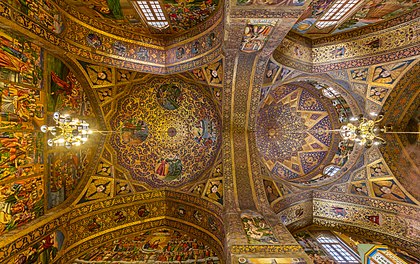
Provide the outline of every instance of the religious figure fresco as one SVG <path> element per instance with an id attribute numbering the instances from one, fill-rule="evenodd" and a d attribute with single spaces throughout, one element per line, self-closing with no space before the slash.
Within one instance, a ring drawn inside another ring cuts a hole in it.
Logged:
<path id="1" fill-rule="evenodd" d="M 46 57 L 47 60 L 48 70 L 50 77 L 50 83 L 47 106 L 49 112 L 62 111 L 72 115 L 76 114 L 80 116 L 89 116 L 93 115 L 90 103 L 81 85 L 72 71 L 62 62 L 58 59 L 50 55 Z"/>
<path id="2" fill-rule="evenodd" d="M 249 20 L 245 28 L 240 49 L 241 51 L 250 53 L 258 51 L 262 49 L 265 43 L 270 35 L 272 30 L 276 23 L 276 20 L 262 19 L 253 19 Z"/>
<path id="3" fill-rule="evenodd" d="M 265 220 L 262 216 L 255 212 L 249 211 L 250 212 L 245 212 L 241 214 L 242 223 L 248 239 L 249 244 L 277 244 L 278 242 L 277 238 L 275 237 L 271 228 L 269 224 Z"/>
<path id="4" fill-rule="evenodd" d="M 101 38 L 95 33 L 90 33 L 86 36 L 86 40 L 88 44 L 89 45 L 95 48 L 98 48 L 103 45 L 102 44 Z"/>
<path id="5" fill-rule="evenodd" d="M 159 88 L 156 94 L 157 102 L 158 100 L 159 105 L 168 110 L 174 110 L 178 108 L 179 108 L 180 104 L 182 101 L 182 93 L 180 88 L 175 85 L 171 84 L 164 84 L 159 87 Z"/>
<path id="6" fill-rule="evenodd" d="M 217 202 L 222 205 L 223 205 L 223 184 L 222 180 L 210 180 L 208 184 L 207 189 L 205 193 L 205 197 Z"/>
<path id="7" fill-rule="evenodd" d="M 404 202 L 412 204 L 415 204 L 404 192 L 397 184 L 394 180 L 384 180 L 380 181 L 371 181 L 374 196 L 380 198 L 397 201 Z"/>
<path id="8" fill-rule="evenodd" d="M 38 242 L 31 246 L 27 249 L 23 251 L 17 256 L 13 259 L 13 263 L 20 264 L 33 263 L 37 263 L 46 264 L 53 263 L 53 261 L 62 247 L 64 242 L 64 234 L 58 230 L 44 237 Z"/>
<path id="9" fill-rule="evenodd" d="M 180 32 L 188 29 L 193 27 L 199 23 L 206 20 L 216 9 L 218 5 L 219 1 L 217 0 L 196 0 L 186 1 L 164 0 L 163 8 L 167 13 L 169 17 L 171 24 L 172 29 L 176 32 Z"/>
<path id="10" fill-rule="evenodd" d="M 0 184 L 0 234 L 1 234 L 14 229 L 44 214 L 44 197 L 45 193 L 44 188 L 44 182 L 42 177 L 36 177 L 32 178 L 27 178 L 23 180 L 2 184 Z"/>
<path id="11" fill-rule="evenodd" d="M 274 62 L 270 60 L 267 65 L 266 71 L 264 77 L 264 83 L 271 83 L 275 80 L 278 70 L 279 72 L 280 66 L 278 65 Z"/>
<path id="12" fill-rule="evenodd" d="M 6 80 L 22 84 L 29 85 L 33 87 L 40 88 L 42 87 L 42 68 L 43 52 L 40 47 L 30 42 L 25 38 L 13 35 L 0 30 L 0 79 Z"/>
<path id="13" fill-rule="evenodd" d="M 87 189 L 84 195 L 80 201 L 80 203 L 99 199 L 103 199 L 111 197 L 112 189 L 112 182 L 110 179 L 100 178 L 94 178 L 89 184 Z"/>
<path id="14" fill-rule="evenodd" d="M 182 166 L 182 161 L 176 156 L 173 158 L 168 158 L 164 159 L 162 158 L 156 169 L 156 174 L 158 175 L 166 181 L 172 181 L 176 180 L 180 177 L 181 177 L 183 167 Z"/>
<path id="15" fill-rule="evenodd" d="M 193 127 L 193 131 L 194 139 L 198 144 L 205 145 L 214 144 L 217 138 L 217 131 L 215 127 L 215 125 L 211 120 L 207 119 L 203 119 L 196 123 L 197 124 Z"/>
<path id="16" fill-rule="evenodd" d="M 333 1 L 334 0 L 314 0 L 303 13 L 298 20 L 297 23 L 293 26 L 293 30 L 297 31 L 299 33 L 305 33 L 310 29 L 314 28 L 313 25 L 317 19 L 318 18 L 323 14 L 324 14 L 327 9 L 329 6 Z"/>
<path id="17" fill-rule="evenodd" d="M 365 182 L 358 182 L 356 183 L 352 183 L 350 189 L 350 193 L 364 196 L 368 196 L 368 192 L 367 185 Z"/>
<path id="18" fill-rule="evenodd" d="M 10 1 L 14 7 L 18 9 L 30 18 L 54 33 L 59 34 L 63 31 L 64 27 L 62 17 L 60 13 L 53 3 L 49 0 L 37 1 L 23 0 L 18 1 Z"/>
<path id="19" fill-rule="evenodd" d="M 21 132 L 15 131 L 17 132 L 0 132 L 0 182 L 14 177 L 23 177 L 42 174 L 44 168 L 43 161 L 43 136 L 39 133 L 33 133 Z"/>
<path id="20" fill-rule="evenodd" d="M 382 160 L 380 161 L 370 165 L 368 165 L 368 174 L 370 178 L 393 177 L 391 172 L 388 168 L 385 162 L 385 161 Z"/>
<path id="21" fill-rule="evenodd" d="M 378 66 L 376 66 L 373 70 L 372 82 L 376 83 L 385 84 L 393 84 L 398 78 L 413 61 L 414 60 L 407 60 L 409 61 L 404 61 L 396 63 L 387 64 Z"/>
<path id="22" fill-rule="evenodd" d="M 15 84 L 5 83 L 0 81 L 0 90 L 1 94 L 0 101 L 0 129 L 34 129 L 34 127 L 39 127 L 43 122 L 45 114 L 45 111 L 43 103 L 44 97 L 44 93 L 38 90 L 25 88 Z"/>
<path id="23" fill-rule="evenodd" d="M 219 259 L 214 251 L 206 245 L 194 238 L 174 230 L 161 228 L 159 229 L 151 230 L 119 239 L 113 240 L 102 246 L 88 252 L 74 261 L 74 263 L 84 263 L 87 261 L 99 261 L 104 264 L 125 261 L 135 261 L 140 264 L 151 263 L 202 263 L 200 264 L 220 263 Z"/>
<path id="24" fill-rule="evenodd" d="M 275 200 L 280 197 L 280 194 L 275 185 L 273 181 L 265 180 L 263 180 L 264 185 L 267 198 L 269 202 L 270 203 L 274 201 Z"/>
<path id="25" fill-rule="evenodd" d="M 241 258 L 238 258 L 238 263 L 243 264 L 292 264 L 304 264 L 307 262 L 302 258 L 263 258 L 251 257 L 247 258 L 243 257 L 239 257 Z M 316 263 L 319 264 L 321 263 Z"/>
<path id="26" fill-rule="evenodd" d="M 48 157 L 49 170 L 48 193 L 48 208 L 52 208 L 60 204 L 73 192 L 82 176 L 85 168 L 89 161 L 90 157 L 90 152 L 87 150 L 73 150 L 66 152 L 62 152 L 50 153 Z"/>
<path id="27" fill-rule="evenodd" d="M 137 120 L 136 118 L 131 118 L 131 119 L 124 121 L 121 130 L 122 130 L 121 134 L 121 138 L 123 142 L 123 143 L 138 144 L 146 140 L 149 134 L 149 131 L 147 123 L 141 120 Z"/>
<path id="28" fill-rule="evenodd" d="M 305 1 L 306 0 L 237 0 L 237 4 L 240 5 L 257 5 L 276 6 L 300 6 L 304 5 Z"/>
<path id="29" fill-rule="evenodd" d="M 367 1 L 360 7 L 356 13 L 355 13 L 337 28 L 333 33 L 337 33 L 353 29 L 382 21 L 391 19 L 397 16 L 415 9 L 417 5 L 412 3 L 415 3 L 410 0 L 389 1 L 383 0 L 375 0 L 373 1 Z"/>

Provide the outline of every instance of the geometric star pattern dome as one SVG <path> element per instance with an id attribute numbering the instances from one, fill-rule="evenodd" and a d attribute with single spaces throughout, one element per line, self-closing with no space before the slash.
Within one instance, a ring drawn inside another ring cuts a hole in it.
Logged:
<path id="1" fill-rule="evenodd" d="M 175 78 L 154 78 L 146 85 L 140 85 L 134 86 L 131 92 L 120 98 L 117 104 L 117 110 L 111 119 L 111 128 L 115 131 L 121 131 L 121 133 L 114 133 L 111 139 L 111 143 L 117 154 L 118 163 L 131 173 L 131 178 L 139 182 L 145 183 L 153 187 L 173 187 L 180 186 L 200 176 L 207 168 L 213 164 L 220 141 L 220 121 L 215 106 L 211 100 L 202 93 L 196 85 L 189 84 Z"/>
<path id="2" fill-rule="evenodd" d="M 256 135 L 257 147 L 265 164 L 275 178 L 296 182 L 302 181 L 309 174 L 317 170 L 325 161 L 333 143 L 332 134 L 321 130 L 332 130 L 332 118 L 323 103 L 313 94 L 305 88 L 292 84 L 288 84 L 272 89 L 260 107 L 258 117 Z"/>

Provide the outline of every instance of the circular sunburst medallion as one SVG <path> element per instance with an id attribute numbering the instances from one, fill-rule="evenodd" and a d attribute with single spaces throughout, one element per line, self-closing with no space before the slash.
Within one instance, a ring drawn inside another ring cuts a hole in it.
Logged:
<path id="1" fill-rule="evenodd" d="M 172 127 L 170 127 L 169 129 L 168 127 L 167 133 L 169 137 L 173 137 L 175 136 L 177 132 L 176 128 Z"/>

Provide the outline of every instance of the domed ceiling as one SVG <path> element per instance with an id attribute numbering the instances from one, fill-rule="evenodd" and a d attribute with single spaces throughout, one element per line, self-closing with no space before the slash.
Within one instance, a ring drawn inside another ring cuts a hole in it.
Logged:
<path id="1" fill-rule="evenodd" d="M 272 89 L 260 106 L 257 119 L 256 142 L 263 161 L 274 177 L 294 182 L 302 182 L 322 172 L 323 165 L 330 163 L 333 153 L 329 151 L 337 147 L 332 134 L 328 132 L 323 132 L 319 130 L 332 130 L 337 118 L 331 105 L 327 105 L 325 101 L 323 102 L 316 90 L 309 90 L 309 87 L 303 87 L 293 84 L 286 84 Z"/>
<path id="2" fill-rule="evenodd" d="M 118 163 L 131 173 L 131 178 L 139 182 L 145 183 L 153 187 L 179 186 L 195 179 L 213 164 L 220 142 L 220 119 L 214 103 L 200 91 L 200 88 L 195 85 L 187 83 L 178 78 L 154 78 L 146 84 L 133 86 L 130 92 L 118 99 L 116 109 L 110 119 L 111 130 L 122 132 L 113 134 L 110 141 L 117 155 Z"/>

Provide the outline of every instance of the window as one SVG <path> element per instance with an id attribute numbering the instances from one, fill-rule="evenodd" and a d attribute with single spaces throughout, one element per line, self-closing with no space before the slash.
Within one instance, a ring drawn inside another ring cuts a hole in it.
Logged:
<path id="1" fill-rule="evenodd" d="M 164 14 L 160 4 L 158 1 L 135 1 L 134 4 L 136 8 L 137 12 L 141 13 L 146 20 L 147 23 L 151 26 L 157 28 L 165 28 L 169 26 L 169 24 Z"/>
<path id="2" fill-rule="evenodd" d="M 332 235 L 322 234 L 317 237 L 317 240 L 325 250 L 333 259 L 339 263 L 360 263 L 360 262 L 358 258 L 352 250 L 346 246 L 340 241 Z"/>
<path id="3" fill-rule="evenodd" d="M 323 175 L 334 176 L 340 169 L 340 167 L 338 166 L 332 165 L 328 165 L 330 166 L 325 167 L 323 173 L 325 174 Z"/>
<path id="4" fill-rule="evenodd" d="M 353 9 L 361 0 L 337 0 L 333 5 L 315 24 L 319 29 L 322 29 L 331 26 L 335 25 L 341 19 L 346 15 L 350 13 Z"/>
<path id="5" fill-rule="evenodd" d="M 341 94 L 333 88 L 332 87 L 328 87 L 324 89 L 323 88 L 322 92 L 324 96 L 331 99 L 332 98 L 334 98 Z"/>

